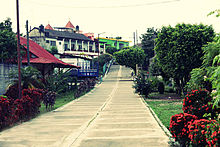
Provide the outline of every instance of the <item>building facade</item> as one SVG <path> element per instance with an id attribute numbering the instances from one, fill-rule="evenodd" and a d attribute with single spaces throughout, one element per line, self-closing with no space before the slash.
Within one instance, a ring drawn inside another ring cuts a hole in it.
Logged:
<path id="1" fill-rule="evenodd" d="M 129 45 L 129 41 L 122 40 L 121 38 L 111 38 L 105 37 L 107 38 L 96 38 L 99 40 L 100 44 L 100 46 L 105 45 L 107 48 L 107 46 L 116 47 L 117 50 L 119 50 L 125 47 L 128 47 Z"/>
<path id="2" fill-rule="evenodd" d="M 30 38 L 41 46 L 46 49 L 51 49 L 49 48 L 53 47 L 57 48 L 59 54 L 61 55 L 60 58 L 64 62 L 76 65 L 78 64 L 76 63 L 80 60 L 81 63 L 85 58 L 89 60 L 90 60 L 95 57 L 99 56 L 99 54 L 103 53 L 105 48 L 100 48 L 97 41 L 94 40 L 94 35 L 91 34 L 93 33 L 86 33 L 86 35 L 82 34 L 82 31 L 79 30 L 79 26 L 74 27 L 70 21 L 65 25 L 67 26 L 63 27 L 52 27 L 48 24 L 45 28 L 42 25 L 38 28 L 34 28 L 31 30 L 29 34 Z M 82 60 L 78 58 L 83 57 Z"/>

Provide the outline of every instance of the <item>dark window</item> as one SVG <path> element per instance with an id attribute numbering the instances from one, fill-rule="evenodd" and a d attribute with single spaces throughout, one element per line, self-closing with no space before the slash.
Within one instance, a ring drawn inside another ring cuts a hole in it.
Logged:
<path id="1" fill-rule="evenodd" d="M 82 49 L 82 45 L 80 45 L 78 46 L 80 50 Z"/>
<path id="2" fill-rule="evenodd" d="M 61 45 L 61 42 L 59 42 L 59 45 Z"/>
<path id="3" fill-rule="evenodd" d="M 75 44 L 71 44 L 71 50 L 74 51 L 75 49 Z"/>
<path id="4" fill-rule="evenodd" d="M 56 41 L 50 41 L 50 45 L 52 46 L 56 46 Z"/>
<path id="5" fill-rule="evenodd" d="M 49 40 L 46 40 L 46 43 L 49 43 Z"/>
<path id="6" fill-rule="evenodd" d="M 68 44 L 64 44 L 64 51 L 69 51 L 71 49 L 68 48 Z"/>

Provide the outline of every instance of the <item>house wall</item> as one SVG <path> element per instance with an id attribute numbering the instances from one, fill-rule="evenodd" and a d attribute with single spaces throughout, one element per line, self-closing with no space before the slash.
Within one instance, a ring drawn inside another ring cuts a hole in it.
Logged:
<path id="1" fill-rule="evenodd" d="M 111 45 L 109 46 L 116 47 L 118 49 L 123 49 L 121 48 L 129 46 L 129 41 L 124 41 L 119 39 L 115 39 L 103 38 L 99 38 L 99 41 L 101 42 L 105 42 L 107 46 L 108 45 Z M 103 43 L 101 43 L 99 44 L 103 45 Z"/>

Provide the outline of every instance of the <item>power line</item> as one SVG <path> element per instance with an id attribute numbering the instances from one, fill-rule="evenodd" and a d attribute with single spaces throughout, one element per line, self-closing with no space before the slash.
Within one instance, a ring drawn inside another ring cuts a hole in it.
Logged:
<path id="1" fill-rule="evenodd" d="M 121 8 L 136 7 L 141 7 L 145 6 L 156 5 L 170 3 L 177 2 L 181 0 L 168 0 L 156 2 L 151 2 L 145 3 L 135 4 L 119 5 L 103 6 L 75 6 L 59 5 L 54 4 L 42 3 L 31 0 L 33 3 L 43 6 L 55 7 L 70 8 L 85 9 L 100 8 Z"/>

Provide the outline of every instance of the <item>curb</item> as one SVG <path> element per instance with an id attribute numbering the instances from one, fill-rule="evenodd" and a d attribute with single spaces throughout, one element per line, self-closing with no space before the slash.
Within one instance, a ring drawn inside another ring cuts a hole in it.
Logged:
<path id="1" fill-rule="evenodd" d="M 172 138 L 172 136 L 170 132 L 162 123 L 155 113 L 152 109 L 147 103 L 144 99 L 143 96 L 139 95 L 140 96 L 142 101 L 145 105 L 150 111 L 153 116 L 161 128 L 168 137 L 171 143 L 172 142 L 175 140 Z"/>

